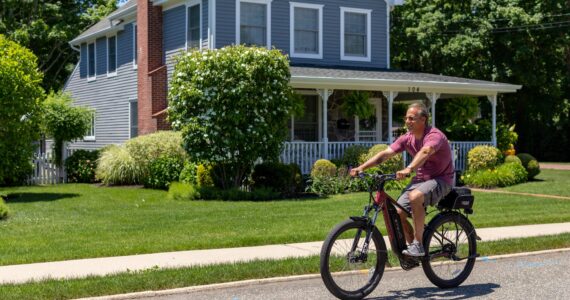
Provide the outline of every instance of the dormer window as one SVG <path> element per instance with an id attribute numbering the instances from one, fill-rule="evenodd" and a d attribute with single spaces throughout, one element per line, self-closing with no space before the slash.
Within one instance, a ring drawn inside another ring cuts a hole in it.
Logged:
<path id="1" fill-rule="evenodd" d="M 341 7 L 341 60 L 364 61 L 371 61 L 371 10 L 351 8 Z"/>
<path id="2" fill-rule="evenodd" d="M 249 46 L 253 45 L 270 48 L 271 42 L 271 25 L 271 0 L 236 0 L 236 44 L 244 44 Z"/>
<path id="3" fill-rule="evenodd" d="M 323 55 L 323 47 L 322 43 L 323 33 L 323 22 L 322 18 L 323 14 L 323 5 L 319 5 L 302 3 L 290 2 L 290 53 L 291 57 L 307 58 L 322 59 Z"/>

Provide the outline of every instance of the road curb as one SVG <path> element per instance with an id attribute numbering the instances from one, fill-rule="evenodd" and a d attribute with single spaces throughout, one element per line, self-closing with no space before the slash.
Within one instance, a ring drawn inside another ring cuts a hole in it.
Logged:
<path id="1" fill-rule="evenodd" d="M 297 280 L 319 278 L 321 274 L 306 274 L 304 275 L 299 275 L 280 277 L 276 277 L 260 279 L 252 279 L 240 281 L 212 284 L 188 287 L 165 290 L 137 292 L 117 295 L 82 298 L 77 300 L 121 300 L 147 298 L 180 294 L 192 292 L 205 291 L 223 288 L 241 287 L 251 285 L 256 285 L 283 282 Z M 491 261 L 510 258 L 522 257 L 546 254 L 564 252 L 570 252 L 570 248 L 562 248 L 558 249 L 555 249 L 518 253 L 490 256 L 485 256 L 477 258 L 477 261 Z M 393 267 L 389 268 L 386 268 L 385 272 L 397 271 L 402 269 L 399 267 Z"/>

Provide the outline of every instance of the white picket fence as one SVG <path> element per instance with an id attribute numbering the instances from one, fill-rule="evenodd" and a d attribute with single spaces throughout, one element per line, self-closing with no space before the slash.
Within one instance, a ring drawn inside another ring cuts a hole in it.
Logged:
<path id="1" fill-rule="evenodd" d="M 57 166 L 53 161 L 53 156 L 51 152 L 40 154 L 34 154 L 32 161 L 33 166 L 33 170 L 32 174 L 28 179 L 26 183 L 31 185 L 42 184 L 54 184 L 66 182 L 66 175 L 63 167 L 61 168 Z"/>

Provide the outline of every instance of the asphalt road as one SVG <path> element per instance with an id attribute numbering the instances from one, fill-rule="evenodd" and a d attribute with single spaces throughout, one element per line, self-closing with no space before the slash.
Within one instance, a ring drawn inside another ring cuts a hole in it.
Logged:
<path id="1" fill-rule="evenodd" d="M 538 255 L 477 261 L 471 276 L 458 288 L 445 290 L 440 289 L 431 284 L 425 276 L 421 267 L 408 271 L 397 270 L 386 272 L 377 288 L 367 299 L 464 299 L 468 298 L 507 299 L 570 299 L 570 252 L 561 252 Z M 207 299 L 241 300 L 258 299 L 334 299 L 324 286 L 320 278 L 256 284 L 244 286 L 191 292 L 182 294 L 151 298 L 156 300 Z"/>

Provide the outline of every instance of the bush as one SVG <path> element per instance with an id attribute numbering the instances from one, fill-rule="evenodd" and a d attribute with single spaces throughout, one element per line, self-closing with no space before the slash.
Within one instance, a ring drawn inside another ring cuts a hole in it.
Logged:
<path id="1" fill-rule="evenodd" d="M 280 193 L 284 197 L 289 197 L 297 194 L 302 191 L 302 177 L 300 168 L 295 164 L 271 163 L 263 163 L 255 166 L 252 176 L 253 184 L 253 190 L 264 188 L 271 189 L 276 192 Z"/>
<path id="2" fill-rule="evenodd" d="M 182 147 L 182 137 L 180 133 L 171 131 L 158 131 L 158 132 L 151 134 L 140 136 L 129 140 L 125 143 L 125 147 L 130 154 L 146 173 L 149 165 L 152 161 L 162 156 L 165 156 L 182 160 L 186 159 L 187 155 Z"/>
<path id="3" fill-rule="evenodd" d="M 179 180 L 180 182 L 185 183 L 193 184 L 193 185 L 197 184 L 197 168 L 198 166 L 196 164 L 189 161 L 186 161 L 182 170 L 180 173 Z"/>
<path id="4" fill-rule="evenodd" d="M 0 33 L 0 185 L 18 185 L 23 184 L 32 171 L 31 159 L 35 148 L 34 143 L 39 137 L 39 125 L 41 117 L 41 102 L 44 98 L 44 93 L 41 84 L 43 75 L 40 71 L 37 64 L 37 57 L 29 50 L 11 41 Z M 5 28 L 3 22 L 0 27 Z"/>
<path id="5" fill-rule="evenodd" d="M 499 164 L 502 158 L 502 154 L 498 148 L 491 146 L 481 145 L 475 147 L 468 152 L 468 156 L 467 161 L 469 171 L 474 171 L 493 168 Z"/>
<path id="6" fill-rule="evenodd" d="M 368 152 L 368 147 L 363 146 L 359 145 L 355 145 L 346 148 L 343 156 L 341 162 L 343 165 L 351 167 L 356 167 L 359 165 L 359 161 L 360 157 Z"/>
<path id="7" fill-rule="evenodd" d="M 370 169 L 370 172 L 380 172 L 384 174 L 394 173 L 402 169 L 404 165 L 403 158 L 402 154 L 397 154 L 386 161 L 375 167 Z M 359 163 L 360 165 L 367 161 L 373 157 L 378 153 L 388 148 L 388 145 L 382 144 L 378 144 L 369 149 L 367 153 L 360 156 Z"/>
<path id="8" fill-rule="evenodd" d="M 93 151 L 83 150 L 76 150 L 71 156 L 66 159 L 65 163 L 65 167 L 67 175 L 68 182 L 73 183 L 92 183 L 96 181 L 95 173 L 97 166 L 97 161 L 100 154 L 98 150 Z"/>
<path id="9" fill-rule="evenodd" d="M 523 166 L 526 170 L 528 173 L 528 180 L 532 180 L 534 177 L 540 173 L 540 167 L 538 161 L 531 155 L 527 153 L 521 153 L 516 156 L 521 160 Z"/>
<path id="10" fill-rule="evenodd" d="M 308 191 L 322 196 L 325 195 L 331 195 L 341 193 L 345 191 L 346 186 L 346 182 L 343 177 L 331 176 L 317 176 L 311 178 L 311 183 L 307 190 Z"/>
<path id="11" fill-rule="evenodd" d="M 198 186 L 203 187 L 212 187 L 214 186 L 214 182 L 212 178 L 212 167 L 213 166 L 200 164 L 197 168 L 196 175 L 197 173 L 196 178 Z"/>
<path id="12" fill-rule="evenodd" d="M 149 188 L 162 189 L 167 189 L 170 183 L 178 180 L 181 172 L 184 167 L 184 162 L 180 160 L 180 158 L 166 156 L 162 156 L 152 161 L 149 166 L 149 173 L 146 177 L 144 183 L 145 187 Z"/>
<path id="13" fill-rule="evenodd" d="M 483 169 L 485 170 L 470 171 L 466 172 L 462 177 L 463 182 L 467 185 L 472 187 L 485 188 L 492 188 L 498 186 L 499 179 L 496 172 L 490 169 Z"/>
<path id="14" fill-rule="evenodd" d="M 527 173 L 523 166 L 515 162 L 509 162 L 501 165 L 494 169 L 487 169 L 475 171 L 467 171 L 462 178 L 463 182 L 467 185 L 474 187 L 486 188 L 503 187 L 509 186 L 525 182 L 527 177 Z"/>
<path id="15" fill-rule="evenodd" d="M 314 180 L 315 177 L 335 177 L 337 174 L 337 167 L 333 163 L 328 160 L 324 159 L 318 159 L 314 164 L 311 170 L 311 176 Z"/>
<path id="16" fill-rule="evenodd" d="M 126 148 L 119 146 L 114 146 L 108 148 L 101 152 L 96 171 L 96 178 L 105 184 L 109 185 L 111 184 L 116 185 L 125 184 L 123 185 L 135 184 L 139 184 L 143 182 L 142 179 L 146 172 L 129 153 Z"/>
<path id="17" fill-rule="evenodd" d="M 200 199 L 200 194 L 197 188 L 193 184 L 187 183 L 176 182 L 172 182 L 169 187 L 168 191 L 167 198 L 171 200 L 193 200 Z"/>
<path id="18" fill-rule="evenodd" d="M 505 163 L 517 163 L 521 165 L 522 167 L 522 161 L 515 155 L 509 155 L 505 156 Z"/>
<path id="19" fill-rule="evenodd" d="M 6 219 L 9 217 L 10 213 L 10 211 L 8 207 L 4 201 L 4 197 L 0 197 L 0 220 Z"/>

